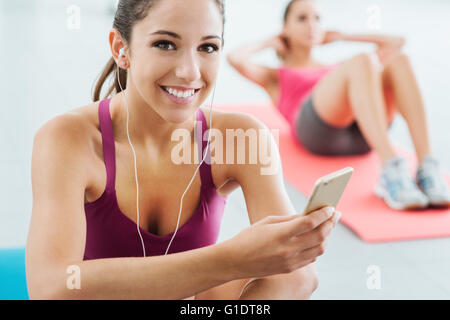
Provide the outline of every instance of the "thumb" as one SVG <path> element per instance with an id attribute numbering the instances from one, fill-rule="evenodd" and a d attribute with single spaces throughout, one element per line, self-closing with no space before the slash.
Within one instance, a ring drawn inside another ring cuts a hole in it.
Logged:
<path id="1" fill-rule="evenodd" d="M 284 230 L 285 234 L 288 238 L 291 237 L 297 236 L 304 233 L 308 232 L 316 228 L 324 222 L 331 218 L 333 216 L 334 208 L 328 207 L 323 208 L 315 211 L 305 216 L 299 215 L 299 219 L 293 221 L 289 221 L 285 222 L 285 226 Z"/>

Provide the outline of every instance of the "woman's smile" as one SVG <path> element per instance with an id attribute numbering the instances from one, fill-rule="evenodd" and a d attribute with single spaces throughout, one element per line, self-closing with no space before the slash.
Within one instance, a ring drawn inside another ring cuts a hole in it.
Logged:
<path id="1" fill-rule="evenodd" d="M 174 86 L 159 86 L 162 91 L 168 99 L 175 103 L 185 105 L 185 104 L 189 104 L 193 102 L 197 96 L 200 89 L 176 87 Z"/>

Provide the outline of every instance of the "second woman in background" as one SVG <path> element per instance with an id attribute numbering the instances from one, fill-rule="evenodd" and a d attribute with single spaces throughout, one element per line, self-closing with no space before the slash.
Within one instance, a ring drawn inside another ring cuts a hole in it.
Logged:
<path id="1" fill-rule="evenodd" d="M 260 43 L 246 45 L 235 50 L 228 55 L 228 62 L 245 77 L 264 88 L 279 111 L 287 120 L 296 139 L 312 153 L 328 156 L 340 156 L 366 154 L 373 149 L 382 161 L 382 171 L 374 192 L 393 209 L 402 210 L 424 208 L 428 206 L 448 206 L 450 202 L 450 193 L 442 175 L 438 161 L 432 156 L 423 100 L 408 57 L 401 50 L 405 42 L 403 38 L 384 35 L 350 35 L 335 31 L 326 32 L 321 28 L 319 12 L 314 0 L 294 0 L 289 2 L 284 14 L 284 23 L 282 33 Z M 378 49 L 373 53 L 362 53 L 337 64 L 325 65 L 314 59 L 312 52 L 314 47 L 339 40 L 377 43 Z M 388 131 L 394 117 L 398 113 L 404 118 L 408 125 L 419 162 L 415 182 L 410 175 L 406 159 L 397 155 L 389 140 Z M 274 48 L 283 64 L 279 69 L 251 63 L 250 55 L 267 48 Z"/>

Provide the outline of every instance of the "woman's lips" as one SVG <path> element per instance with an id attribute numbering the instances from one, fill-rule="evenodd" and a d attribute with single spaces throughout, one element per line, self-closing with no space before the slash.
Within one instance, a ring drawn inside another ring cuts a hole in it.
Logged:
<path id="1" fill-rule="evenodd" d="M 160 88 L 167 97 L 173 102 L 178 104 L 185 105 L 191 103 L 196 97 L 197 96 L 200 89 L 195 89 L 195 91 L 193 95 L 185 98 L 183 97 L 177 97 L 171 94 L 165 90 L 163 86 L 160 86 Z"/>

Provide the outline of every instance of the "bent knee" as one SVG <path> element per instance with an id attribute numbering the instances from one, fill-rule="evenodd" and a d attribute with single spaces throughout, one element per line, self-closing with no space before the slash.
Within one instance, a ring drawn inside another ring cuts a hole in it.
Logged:
<path id="1" fill-rule="evenodd" d="M 375 53 L 361 53 L 348 60 L 349 71 L 354 72 L 373 73 L 378 72 L 383 68 L 378 57 Z"/>
<path id="2" fill-rule="evenodd" d="M 306 270 L 298 272 L 299 275 L 293 281 L 295 282 L 296 286 L 295 286 L 297 291 L 295 295 L 299 299 L 310 299 L 311 295 L 316 291 L 319 285 L 319 279 L 316 271 L 313 266 L 309 266 L 305 268 L 309 269 L 311 270 Z"/>
<path id="3" fill-rule="evenodd" d="M 385 63 L 384 61 L 385 68 L 389 68 L 400 64 L 405 65 L 410 65 L 411 63 L 409 56 L 400 50 L 397 50 L 387 57 Z"/>
<path id="4" fill-rule="evenodd" d="M 244 279 L 239 279 L 230 281 L 218 286 L 209 289 L 202 292 L 196 294 L 195 300 L 235 300 L 239 298 L 241 294 L 243 289 L 247 283 L 255 278 L 246 278 Z"/>

